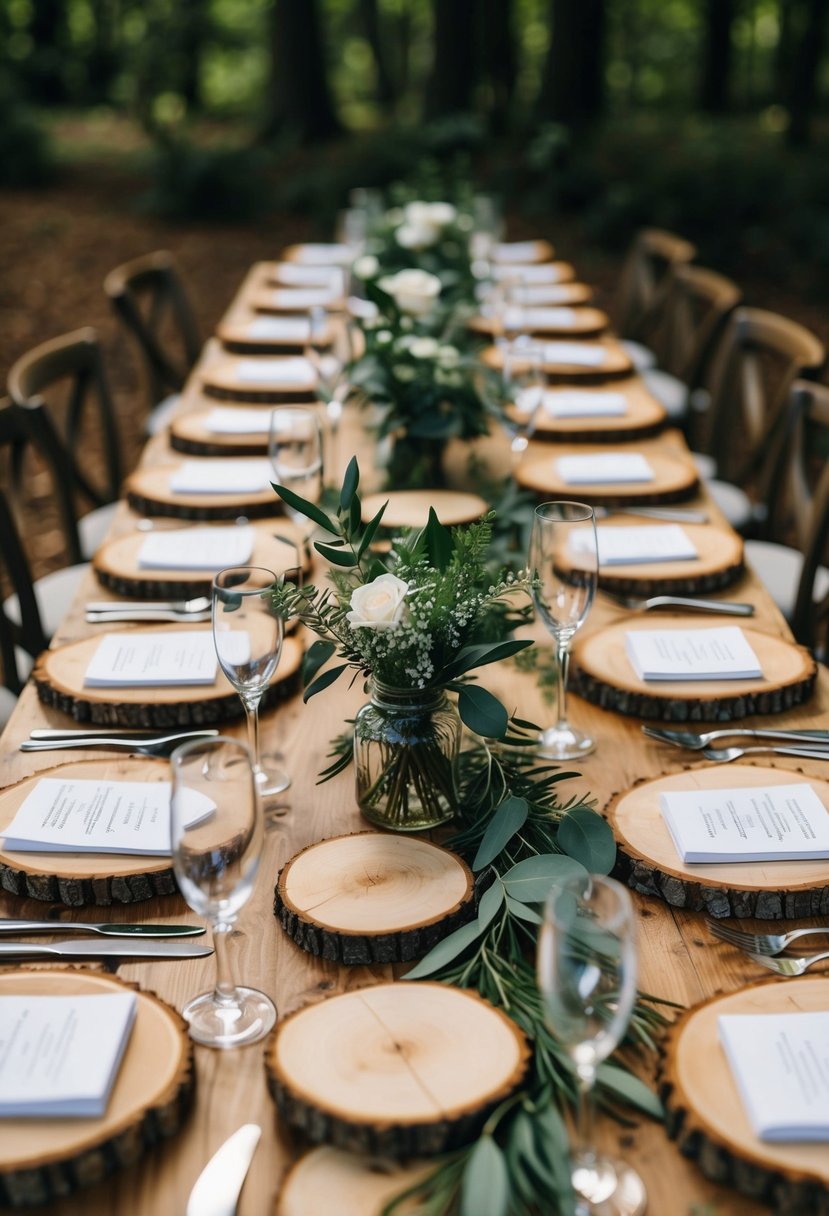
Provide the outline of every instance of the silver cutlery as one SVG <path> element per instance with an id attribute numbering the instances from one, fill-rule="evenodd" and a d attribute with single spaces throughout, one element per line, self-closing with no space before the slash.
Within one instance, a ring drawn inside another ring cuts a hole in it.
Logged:
<path id="1" fill-rule="evenodd" d="M 55 920 L 24 920 L 5 918 L 0 918 L 0 935 L 68 932 L 73 933 L 88 933 L 108 937 L 122 937 L 129 938 L 144 937 L 161 939 L 199 936 L 206 932 L 202 926 L 171 924 L 90 923 Z"/>
<path id="2" fill-rule="evenodd" d="M 791 944 L 802 937 L 816 935 L 829 935 L 829 926 L 804 928 L 793 930 L 780 934 L 751 933 L 735 929 L 728 925 L 707 919 L 706 927 L 713 936 L 724 942 L 748 953 L 772 956 L 779 954 Z"/>
<path id="3" fill-rule="evenodd" d="M 706 747 L 702 748 L 702 755 L 707 759 L 717 762 L 726 763 L 748 755 L 765 754 L 783 755 L 821 760 L 829 760 L 829 748 L 788 747 L 776 747 L 772 745 L 752 747 L 729 747 L 721 749 Z"/>
<path id="4" fill-rule="evenodd" d="M 795 977 L 803 975 L 808 969 L 818 962 L 829 959 L 829 951 L 814 955 L 797 958 L 777 958 L 757 953 L 752 953 L 748 956 L 758 964 L 783 977 Z"/>
<path id="5" fill-rule="evenodd" d="M 829 747 L 829 730 L 785 730 L 742 728 L 737 726 L 698 733 L 694 732 L 651 727 L 646 725 L 641 728 L 646 736 L 684 749 L 700 751 L 713 742 L 720 739 L 734 737 L 788 741 L 797 741 L 817 745 L 822 743 Z"/>
<path id="6" fill-rule="evenodd" d="M 618 595 L 609 591 L 600 587 L 603 596 L 620 606 L 635 611 L 649 611 L 674 608 L 725 616 L 740 617 L 754 616 L 755 608 L 753 604 L 713 600 L 699 598 L 662 595 L 646 598 L 642 598 Z"/>
<path id="7" fill-rule="evenodd" d="M 150 738 L 132 738 L 114 735 L 102 735 L 81 738 L 31 739 L 21 742 L 18 749 L 24 752 L 31 752 L 86 748 L 109 748 L 129 751 L 137 754 L 166 756 L 178 745 L 188 740 L 197 738 L 214 737 L 218 732 L 214 730 L 197 730 L 188 732 L 177 732 Z"/>
<path id="8" fill-rule="evenodd" d="M 150 742 L 160 734 L 158 728 L 151 727 L 141 728 L 114 728 L 110 729 L 103 727 L 81 728 L 66 727 L 68 728 L 33 728 L 30 732 L 29 739 L 34 740 L 89 739 L 105 737 L 118 737 L 126 740 L 135 739 L 140 742 Z M 201 735 L 210 736 L 217 735 L 219 730 L 211 728 L 205 728 L 196 732 Z M 174 732 L 184 735 L 192 732 Z"/>
<path id="9" fill-rule="evenodd" d="M 261 1128 L 254 1124 L 246 1124 L 241 1127 L 223 1143 L 210 1159 L 199 1176 L 190 1194 L 186 1210 L 186 1216 L 234 1216 L 239 1196 L 253 1156 L 261 1136 Z"/>
<path id="10" fill-rule="evenodd" d="M 676 508 L 655 508 L 642 507 L 618 508 L 596 507 L 593 512 L 597 519 L 603 519 L 618 515 L 629 516 L 639 516 L 669 522 L 705 524 L 709 522 L 709 516 L 704 511 L 692 509 Z"/>
<path id="11" fill-rule="evenodd" d="M 115 610 L 111 611 L 86 612 L 85 617 L 86 622 L 92 624 L 106 624 L 123 622 L 156 623 L 204 623 L 211 619 L 210 611 L 187 613 L 166 610 L 148 611 Z"/>
<path id="12" fill-rule="evenodd" d="M 98 940 L 68 939 L 45 944 L 0 941 L 0 962 L 9 958 L 89 957 L 178 958 L 199 958 L 208 956 L 213 953 L 213 947 L 183 940 L 170 940 L 122 938 L 115 940 Z"/>
<path id="13" fill-rule="evenodd" d="M 189 600 L 166 601 L 151 600 L 141 601 L 124 601 L 116 600 L 86 602 L 85 609 L 87 613 L 107 612 L 125 610 L 137 612 L 143 612 L 165 611 L 186 614 L 199 613 L 210 610 L 211 604 L 210 597 L 200 596 Z"/>

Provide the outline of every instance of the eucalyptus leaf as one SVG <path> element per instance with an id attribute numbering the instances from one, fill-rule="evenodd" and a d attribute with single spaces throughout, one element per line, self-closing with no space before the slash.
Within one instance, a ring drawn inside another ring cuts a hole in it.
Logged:
<path id="1" fill-rule="evenodd" d="M 507 1216 L 509 1201 L 509 1183 L 507 1166 L 503 1153 L 490 1135 L 483 1135 L 470 1155 L 464 1170 L 461 1193 L 461 1216 Z"/>
<path id="2" fill-rule="evenodd" d="M 610 826 L 598 813 L 586 806 L 576 806 L 566 813 L 560 821 L 556 842 L 565 853 L 579 861 L 592 873 L 609 874 L 615 865 L 616 857 L 616 843 Z"/>
<path id="3" fill-rule="evenodd" d="M 313 696 L 327 688 L 336 681 L 340 674 L 348 668 L 348 664 L 343 664 L 327 670 L 305 689 L 303 695 L 303 702 L 307 703 Z"/>
<path id="4" fill-rule="evenodd" d="M 664 1119 L 664 1109 L 657 1095 L 639 1078 L 625 1069 L 608 1063 L 601 1063 L 597 1070 L 597 1082 L 617 1097 L 658 1120 Z"/>
<path id="5" fill-rule="evenodd" d="M 476 685 L 463 685 L 459 693 L 458 700 L 459 715 L 466 726 L 475 733 L 486 738 L 499 738 L 503 736 L 508 727 L 508 713 L 504 706 L 491 692 Z"/>
<path id="6" fill-rule="evenodd" d="M 337 525 L 315 504 L 307 501 L 289 489 L 276 483 L 271 483 L 274 490 L 287 505 L 319 525 L 332 535 L 338 535 Z"/>
<path id="7" fill-rule="evenodd" d="M 440 521 L 432 506 L 430 506 L 428 520 L 424 531 L 427 553 L 431 564 L 442 573 L 450 565 L 454 552 L 454 544 L 451 533 Z"/>
<path id="8" fill-rule="evenodd" d="M 440 942 L 409 972 L 403 978 L 407 980 L 424 978 L 443 968 L 451 962 L 482 935 L 477 918 L 458 929 Z"/>
<path id="9" fill-rule="evenodd" d="M 357 535 L 360 527 L 362 516 L 362 504 L 359 494 L 355 493 L 351 500 L 349 511 L 349 520 L 348 524 L 349 530 L 349 536 L 353 537 Z"/>
<path id="10" fill-rule="evenodd" d="M 529 806 L 525 799 L 510 795 L 495 811 L 485 832 L 472 864 L 472 871 L 476 872 L 484 868 L 495 860 L 516 833 L 523 827 L 529 812 Z"/>
<path id="11" fill-rule="evenodd" d="M 533 903 L 545 900 L 552 886 L 575 876 L 583 876 L 586 880 L 587 872 L 583 866 L 574 859 L 564 855 L 548 853 L 530 857 L 514 865 L 502 878 L 507 894 L 524 903 Z"/>
<path id="12" fill-rule="evenodd" d="M 305 653 L 302 662 L 302 676 L 303 684 L 308 686 L 327 661 L 332 657 L 336 650 L 336 643 L 330 640 L 320 639 L 314 641 Z"/>
<path id="13" fill-rule="evenodd" d="M 460 676 L 478 667 L 492 663 L 511 656 L 533 645 L 532 639 L 512 639 L 496 643 L 481 643 L 463 647 L 453 662 L 447 665 L 444 675 L 447 681 L 456 679 Z"/>
<path id="14" fill-rule="evenodd" d="M 506 898 L 506 904 L 510 913 L 518 918 L 535 925 L 540 926 L 543 922 L 543 918 L 531 905 L 523 903 L 513 897 L 508 895 Z"/>
<path id="15" fill-rule="evenodd" d="M 481 934 L 494 919 L 504 902 L 505 896 L 504 886 L 497 878 L 481 898 L 478 910 L 478 924 Z"/>
<path id="16" fill-rule="evenodd" d="M 358 558 L 361 558 L 372 542 L 382 520 L 382 518 L 388 503 L 386 502 L 381 507 L 375 515 L 366 526 L 363 532 L 358 548 Z"/>
<path id="17" fill-rule="evenodd" d="M 319 542 L 314 542 L 315 549 L 332 564 L 338 566 L 348 568 L 356 566 L 358 561 L 357 557 L 351 549 L 346 549 L 336 548 L 330 545 Z"/>
<path id="18" fill-rule="evenodd" d="M 356 456 L 352 456 L 344 475 L 339 502 L 340 509 L 344 511 L 350 508 L 351 502 L 357 491 L 359 483 L 359 468 Z"/>

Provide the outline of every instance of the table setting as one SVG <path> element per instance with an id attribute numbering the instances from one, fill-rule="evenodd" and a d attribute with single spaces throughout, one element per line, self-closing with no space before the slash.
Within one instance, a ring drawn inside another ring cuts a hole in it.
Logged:
<path id="1" fill-rule="evenodd" d="M 363 246 L 299 244 L 251 270 L 217 332 L 228 353 L 196 367 L 168 434 L 157 436 L 125 486 L 126 504 L 54 646 L 42 655 L 5 737 L 0 794 L 0 1026 L 20 1024 L 19 1002 L 38 998 L 53 1035 L 70 1016 L 83 1033 L 64 1060 L 83 1073 L 97 1024 L 91 999 L 116 1000 L 91 1107 L 73 1117 L 9 1086 L 0 1175 L 4 1204 L 102 1213 L 106 1187 L 126 1214 L 173 1210 L 203 1216 L 206 1194 L 226 1190 L 228 1211 L 377 1216 L 400 1193 L 447 1215 L 461 1190 L 486 1206 L 500 1186 L 524 1187 L 525 1203 L 563 1212 L 668 1212 L 674 1196 L 749 1216 L 758 1195 L 829 1212 L 825 1119 L 804 1120 L 802 1085 L 752 1075 L 751 1059 L 785 1047 L 801 1060 L 825 1042 L 827 980 L 813 971 L 811 933 L 828 909 L 829 793 L 826 674 L 789 636 L 675 435 L 669 438 L 614 336 L 584 343 L 543 337 L 541 408 L 522 432 L 474 377 L 508 371 L 503 347 L 474 354 L 425 330 L 452 315 L 454 288 L 411 279 L 371 228 Z M 365 327 L 365 348 L 339 361 L 335 379 L 356 391 L 336 403 L 305 354 L 322 306 L 342 324 L 331 268 L 364 284 L 390 325 Z M 506 567 L 497 496 L 482 475 L 457 479 L 444 449 L 491 432 L 502 449 L 510 493 L 526 495 Z M 577 281 L 547 241 L 489 243 L 490 279 L 540 293 Z M 465 217 L 461 205 L 420 203 L 401 222 L 440 239 Z M 525 307 L 591 314 L 588 298 L 538 296 Z M 414 370 L 384 397 L 395 366 Z M 376 456 L 385 437 L 397 455 L 385 465 Z"/>

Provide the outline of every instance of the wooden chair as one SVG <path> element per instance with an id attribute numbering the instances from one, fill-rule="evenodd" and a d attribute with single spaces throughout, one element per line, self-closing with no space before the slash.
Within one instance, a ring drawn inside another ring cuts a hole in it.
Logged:
<path id="1" fill-rule="evenodd" d="M 655 228 L 644 228 L 638 232 L 629 249 L 622 267 L 613 309 L 613 321 L 618 333 L 626 340 L 625 346 L 639 371 L 656 364 L 656 357 L 648 345 L 661 326 L 662 312 L 671 284 L 670 272 L 675 266 L 691 262 L 696 255 L 696 248 L 688 241 L 667 231 Z"/>
<path id="2" fill-rule="evenodd" d="M 45 343 L 19 358 L 8 375 L 8 390 L 12 405 L 19 415 L 20 434 L 47 467 L 58 508 L 70 564 L 78 564 L 91 557 L 110 527 L 120 490 L 122 471 L 117 425 L 95 330 L 84 328 Z M 89 467 L 89 442 L 100 443 L 100 472 L 93 474 Z M 18 443 L 14 450 L 15 482 L 20 483 L 23 474 L 21 454 L 24 448 Z M 77 508 L 79 498 L 93 508 L 81 514 Z"/>
<path id="3" fill-rule="evenodd" d="M 115 311 L 141 352 L 150 415 L 146 429 L 149 434 L 157 434 L 167 425 L 189 373 L 199 356 L 202 344 L 198 326 L 182 277 L 171 254 L 165 251 L 158 251 L 118 266 L 106 276 L 104 289 Z"/>
<path id="4" fill-rule="evenodd" d="M 829 632 L 829 571 L 826 567 L 829 529 L 829 387 L 798 379 L 790 390 L 782 442 L 770 452 L 764 475 L 767 503 L 764 538 L 746 541 L 746 555 L 791 626 L 797 639 L 825 658 Z"/>

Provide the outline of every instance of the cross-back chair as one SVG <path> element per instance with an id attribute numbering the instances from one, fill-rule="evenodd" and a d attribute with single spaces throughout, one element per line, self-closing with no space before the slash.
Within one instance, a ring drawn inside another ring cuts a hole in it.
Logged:
<path id="1" fill-rule="evenodd" d="M 619 279 L 613 311 L 614 324 L 622 337 L 636 343 L 650 343 L 661 324 L 663 308 L 671 286 L 671 270 L 678 265 L 691 262 L 696 256 L 696 247 L 684 238 L 659 228 L 644 228 L 637 233 L 625 258 Z M 637 366 L 654 365 L 655 355 L 642 346 L 638 360 L 635 350 L 630 351 Z"/>

